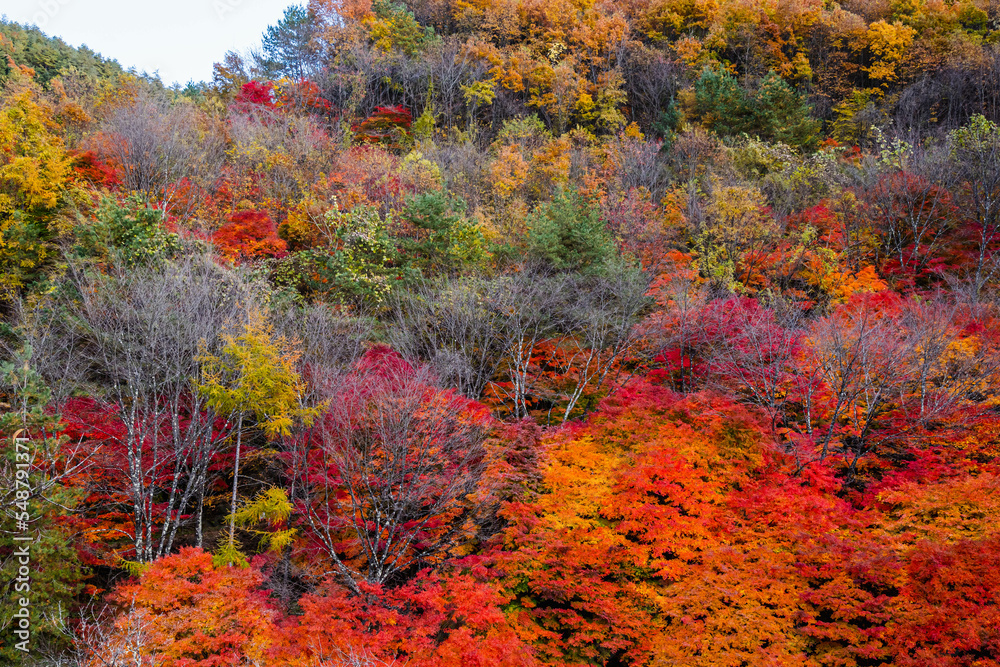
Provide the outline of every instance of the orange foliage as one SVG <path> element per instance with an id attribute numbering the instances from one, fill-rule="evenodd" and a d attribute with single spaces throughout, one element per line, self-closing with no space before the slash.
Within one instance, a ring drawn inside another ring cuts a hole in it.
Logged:
<path id="1" fill-rule="evenodd" d="M 91 664 L 96 667 L 128 647 L 134 647 L 134 659 L 155 659 L 157 667 L 210 667 L 251 664 L 262 659 L 270 643 L 271 628 L 275 615 L 266 602 L 264 593 L 258 590 L 264 579 L 258 568 L 214 567 L 211 555 L 197 549 L 185 547 L 178 554 L 166 557 L 151 565 L 137 580 L 119 587 L 114 596 L 122 610 L 106 640 L 95 651 Z"/>
<path id="2" fill-rule="evenodd" d="M 249 260 L 267 257 L 281 257 L 288 253 L 286 242 L 278 237 L 276 227 L 267 214 L 260 211 L 246 210 L 232 215 L 228 223 L 214 233 L 213 241 L 222 256 L 232 261 Z"/>
<path id="3" fill-rule="evenodd" d="M 504 512 L 512 524 L 504 533 L 503 548 L 494 555 L 495 565 L 516 596 L 512 613 L 522 635 L 535 641 L 548 664 L 601 662 L 616 654 L 640 662 L 654 657 L 657 638 L 665 626 L 658 612 L 667 586 L 681 579 L 690 566 L 715 542 L 725 491 L 761 460 L 761 438 L 751 416 L 732 404 L 710 396 L 683 399 L 666 390 L 641 383 L 621 391 L 585 426 L 565 428 L 546 444 L 550 459 L 543 469 L 543 491 L 533 502 L 512 502 Z"/>
<path id="4" fill-rule="evenodd" d="M 389 664 L 400 663 L 446 667 L 527 667 L 535 664 L 531 651 L 516 635 L 501 610 L 502 599 L 492 586 L 477 580 L 476 574 L 483 575 L 481 568 L 474 567 L 471 574 L 420 573 L 411 583 L 389 590 L 366 585 L 360 595 L 349 594 L 342 589 L 330 587 L 304 597 L 300 602 L 304 614 L 278 631 L 270 665 L 304 667 L 335 661 L 359 661 L 365 664 Z"/>

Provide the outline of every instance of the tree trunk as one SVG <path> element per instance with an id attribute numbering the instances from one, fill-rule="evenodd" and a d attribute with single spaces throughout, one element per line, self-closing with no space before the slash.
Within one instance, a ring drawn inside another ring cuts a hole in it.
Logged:
<path id="1" fill-rule="evenodd" d="M 229 531 L 229 545 L 231 551 L 234 546 L 235 522 L 240 458 L 241 449 L 242 427 L 243 417 L 241 413 L 238 419 L 236 447 L 234 469 L 234 475 L 232 488 L 231 507 Z"/>

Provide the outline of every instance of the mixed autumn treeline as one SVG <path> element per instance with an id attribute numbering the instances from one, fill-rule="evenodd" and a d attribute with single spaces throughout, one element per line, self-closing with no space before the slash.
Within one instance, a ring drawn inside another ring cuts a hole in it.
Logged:
<path id="1" fill-rule="evenodd" d="M 557 0 L 315 1 L 288 9 L 253 52 L 226 54 L 211 82 L 172 87 L 17 24 L 0 23 L 0 336 L 3 415 L 0 662 L 83 667 L 426 665 L 758 665 L 987 667 L 1000 664 L 1000 319 L 1000 15 L 993 4 L 906 1 L 849 3 L 672 0 L 598 3 Z M 29 654 L 13 614 L 30 609 Z M 20 572 L 24 536 L 30 536 L 30 582 Z"/>

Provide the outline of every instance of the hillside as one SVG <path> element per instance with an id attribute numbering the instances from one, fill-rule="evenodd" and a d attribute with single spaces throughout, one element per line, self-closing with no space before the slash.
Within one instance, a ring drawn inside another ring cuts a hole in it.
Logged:
<path id="1" fill-rule="evenodd" d="M 4 436 L 0 470 L 0 664 L 85 667 L 581 666 L 993 667 L 1000 665 L 1000 59 L 1000 17 L 991 3 L 698 0 L 339 0 L 291 6 L 250 53 L 228 53 L 207 82 L 172 88 L 32 29 L 0 23 L 0 429 Z"/>
<path id="2" fill-rule="evenodd" d="M 36 28 L 22 26 L 14 22 L 0 21 L 0 84 L 6 84 L 12 75 L 11 60 L 18 65 L 31 68 L 34 72 L 34 78 L 41 86 L 46 86 L 55 78 L 84 78 L 94 80 L 109 79 L 122 74 L 124 70 L 114 61 L 110 61 L 84 47 L 78 48 L 71 47 L 58 38 L 49 37 Z"/>

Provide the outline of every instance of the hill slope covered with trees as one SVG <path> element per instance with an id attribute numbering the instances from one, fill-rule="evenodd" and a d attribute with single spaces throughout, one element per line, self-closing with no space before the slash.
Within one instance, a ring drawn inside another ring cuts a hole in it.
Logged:
<path id="1" fill-rule="evenodd" d="M 1000 54 L 998 7 L 982 2 L 739 0 L 315 0 L 289 8 L 251 53 L 226 53 L 211 81 L 174 88 L 16 24 L 0 23 L 0 433 L 0 663 L 86 667 L 330 667 L 342 665 L 603 665 L 988 667 L 1000 665 Z"/>

